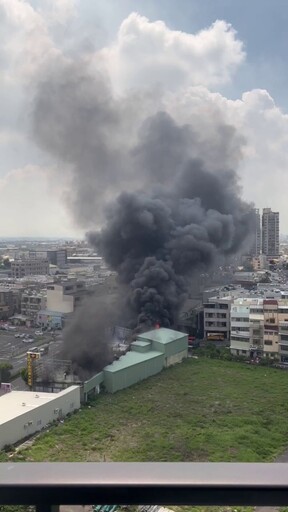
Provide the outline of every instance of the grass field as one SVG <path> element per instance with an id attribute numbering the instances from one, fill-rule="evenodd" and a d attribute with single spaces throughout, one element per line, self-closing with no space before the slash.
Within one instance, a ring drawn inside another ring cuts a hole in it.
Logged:
<path id="1" fill-rule="evenodd" d="M 61 424 L 52 428 L 37 439 L 32 447 L 15 456 L 15 460 L 52 461 L 245 461 L 271 461 L 288 446 L 288 372 L 238 363 L 203 358 L 188 360 L 182 364 L 166 370 L 157 376 L 114 395 L 103 394 L 99 396 L 90 408 L 86 407 Z"/>

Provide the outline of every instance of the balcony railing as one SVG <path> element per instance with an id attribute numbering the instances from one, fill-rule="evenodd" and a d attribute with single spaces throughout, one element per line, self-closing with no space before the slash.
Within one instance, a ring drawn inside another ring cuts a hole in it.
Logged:
<path id="1" fill-rule="evenodd" d="M 0 463 L 0 505 L 35 505 L 37 512 L 50 512 L 57 509 L 59 505 L 104 505 L 153 505 L 244 506 L 288 506 L 288 464 L 281 463 L 115 463 L 16 463 Z"/>

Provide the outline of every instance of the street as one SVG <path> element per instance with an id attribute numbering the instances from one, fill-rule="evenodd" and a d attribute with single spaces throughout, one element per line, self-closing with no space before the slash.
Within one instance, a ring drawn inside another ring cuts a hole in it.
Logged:
<path id="1" fill-rule="evenodd" d="M 12 375 L 17 374 L 22 368 L 26 367 L 26 353 L 33 347 L 40 347 L 49 344 L 49 354 L 41 357 L 56 357 L 60 351 L 62 343 L 62 333 L 57 334 L 55 338 L 52 337 L 51 333 L 46 333 L 42 336 L 35 336 L 35 329 L 21 328 L 14 331 L 0 331 L 0 362 L 10 362 L 13 366 Z M 15 338 L 16 333 L 23 334 L 30 334 L 34 339 L 34 341 L 30 343 L 24 343 L 23 338 Z"/>

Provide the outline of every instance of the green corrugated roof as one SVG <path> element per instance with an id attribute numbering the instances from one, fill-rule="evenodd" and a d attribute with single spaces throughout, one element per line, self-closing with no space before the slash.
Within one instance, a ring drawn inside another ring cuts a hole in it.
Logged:
<path id="1" fill-rule="evenodd" d="M 155 329 L 148 332 L 142 333 L 142 334 L 138 336 L 138 339 L 142 341 L 148 340 L 155 341 L 159 342 L 163 344 L 169 343 L 178 339 L 182 338 L 186 335 L 185 333 L 166 328 L 158 328 L 160 329 Z"/>
<path id="2" fill-rule="evenodd" d="M 137 364 L 141 362 L 149 360 L 159 356 L 163 357 L 163 353 L 156 351 L 151 351 L 144 353 L 137 352 L 135 351 L 131 351 L 124 355 L 117 361 L 115 361 L 111 364 L 105 367 L 103 371 L 115 372 Z"/>
<path id="3" fill-rule="evenodd" d="M 151 341 L 142 341 L 138 340 L 134 342 L 130 345 L 135 346 L 140 346 L 144 347 L 149 346 L 151 345 Z"/>

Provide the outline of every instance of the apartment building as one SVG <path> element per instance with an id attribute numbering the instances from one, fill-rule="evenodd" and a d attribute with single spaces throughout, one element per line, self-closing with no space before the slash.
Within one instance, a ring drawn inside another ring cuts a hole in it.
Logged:
<path id="1" fill-rule="evenodd" d="M 261 250 L 261 220 L 260 213 L 259 209 L 254 209 L 253 212 L 253 230 L 251 244 L 250 255 L 256 257 L 260 256 Z"/>
<path id="2" fill-rule="evenodd" d="M 14 300 L 12 291 L 4 288 L 0 288 L 0 320 L 6 320 L 13 315 L 14 311 Z"/>
<path id="3" fill-rule="evenodd" d="M 36 258 L 32 259 L 17 259 L 11 262 L 11 272 L 13 278 L 22 278 L 31 275 L 49 275 L 49 264 L 48 259 L 40 258 Z"/>
<path id="4" fill-rule="evenodd" d="M 231 305 L 230 320 L 231 331 L 230 334 L 230 346 L 231 352 L 235 355 L 249 355 L 250 349 L 250 322 L 249 318 L 250 312 L 250 304 L 248 299 L 236 299 L 233 305 Z"/>
<path id="5" fill-rule="evenodd" d="M 223 334 L 225 340 L 229 340 L 230 330 L 230 309 L 232 301 L 232 297 L 230 295 L 229 297 L 217 298 L 212 298 L 208 299 L 208 302 L 204 303 L 204 338 L 207 338 L 211 334 Z"/>
<path id="6" fill-rule="evenodd" d="M 279 357 L 282 362 L 288 362 L 288 299 L 281 299 L 278 304 L 278 337 Z"/>
<path id="7" fill-rule="evenodd" d="M 50 249 L 46 250 L 41 250 L 29 251 L 29 257 L 34 259 L 37 258 L 48 259 L 49 263 L 55 265 L 60 268 L 64 268 L 67 264 L 67 250 L 65 249 Z"/>
<path id="8" fill-rule="evenodd" d="M 232 354 L 250 357 L 257 356 L 278 359 L 283 362 L 288 362 L 288 299 L 268 298 L 248 298 L 246 299 L 236 299 L 231 307 L 230 321 L 231 325 L 230 348 Z"/>
<path id="9" fill-rule="evenodd" d="M 31 319 L 36 320 L 39 311 L 45 309 L 46 309 L 46 293 L 38 293 L 34 291 L 27 291 L 22 294 L 21 301 L 21 314 Z"/>
<path id="10" fill-rule="evenodd" d="M 267 299 L 263 301 L 264 325 L 263 353 L 263 355 L 268 357 L 270 356 L 274 357 L 278 357 L 279 348 L 278 325 L 278 299 Z"/>
<path id="11" fill-rule="evenodd" d="M 84 283 L 76 280 L 67 280 L 60 283 L 56 282 L 52 284 L 47 285 L 47 309 L 54 312 L 65 313 L 72 313 L 81 303 L 88 293 Z"/>
<path id="12" fill-rule="evenodd" d="M 269 258 L 275 258 L 279 257 L 279 212 L 274 212 L 269 208 L 264 208 L 262 218 L 262 253 L 266 255 Z"/>

